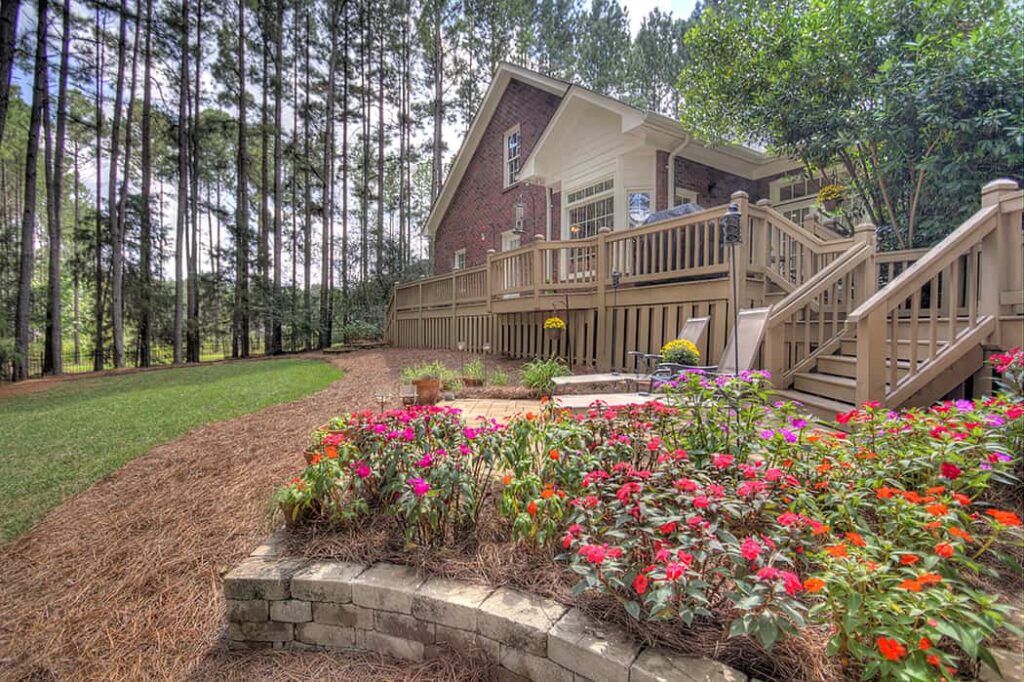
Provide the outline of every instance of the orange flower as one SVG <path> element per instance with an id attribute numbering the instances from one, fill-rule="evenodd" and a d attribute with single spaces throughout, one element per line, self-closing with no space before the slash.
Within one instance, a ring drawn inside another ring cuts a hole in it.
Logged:
<path id="1" fill-rule="evenodd" d="M 935 486 L 930 488 L 925 491 L 930 494 L 942 494 L 945 490 L 945 486 Z"/>
<path id="2" fill-rule="evenodd" d="M 856 546 L 865 548 L 866 544 L 863 538 L 859 533 L 853 532 L 848 532 L 844 535 L 846 539 Z"/>
<path id="3" fill-rule="evenodd" d="M 844 542 L 824 548 L 826 552 L 835 558 L 843 558 L 848 557 L 847 549 Z"/>
<path id="4" fill-rule="evenodd" d="M 536 415 L 535 414 L 531 412 L 527 412 L 525 415 L 525 419 L 532 422 L 536 419 Z"/>
<path id="5" fill-rule="evenodd" d="M 933 666 L 937 667 L 941 667 L 941 661 L 937 655 L 931 654 L 926 657 L 926 662 Z"/>
<path id="6" fill-rule="evenodd" d="M 890 499 L 895 495 L 901 493 L 897 488 L 887 487 L 882 487 L 875 490 L 878 499 Z"/>
<path id="7" fill-rule="evenodd" d="M 551 449 L 549 452 L 549 458 L 554 461 L 560 461 L 560 452 L 556 449 Z"/>
<path id="8" fill-rule="evenodd" d="M 962 506 L 968 506 L 971 502 L 970 498 L 966 495 L 959 493 L 954 493 L 953 496 L 956 501 Z"/>
<path id="9" fill-rule="evenodd" d="M 880 636 L 877 640 L 877 645 L 881 654 L 888 660 L 893 661 L 899 661 L 906 652 L 905 647 L 897 640 Z"/>
<path id="10" fill-rule="evenodd" d="M 954 548 L 951 544 L 944 542 L 939 542 L 935 547 L 935 551 L 938 556 L 945 558 L 949 558 L 953 556 L 954 552 Z"/>
<path id="11" fill-rule="evenodd" d="M 897 587 L 901 589 L 913 592 L 920 592 L 922 589 L 922 584 L 918 580 L 906 579 L 900 583 Z"/>
<path id="12" fill-rule="evenodd" d="M 826 525 L 819 525 L 812 527 L 812 534 L 815 536 L 826 534 L 831 531 L 830 526 Z"/>
<path id="13" fill-rule="evenodd" d="M 994 509 L 990 509 L 986 512 L 995 519 L 995 521 L 1002 525 L 1010 527 L 1017 527 L 1021 526 L 1021 519 L 1015 514 L 1009 511 L 998 510 Z"/>
<path id="14" fill-rule="evenodd" d="M 527 513 L 531 516 L 535 516 L 537 512 L 537 505 L 535 501 L 531 500 L 527 507 Z"/>
<path id="15" fill-rule="evenodd" d="M 903 498 L 912 504 L 918 504 L 924 502 L 925 498 L 913 491 L 907 491 L 902 493 Z"/>
<path id="16" fill-rule="evenodd" d="M 507 474 L 501 479 L 502 485 L 507 486 L 512 482 L 512 476 Z"/>
<path id="17" fill-rule="evenodd" d="M 338 456 L 337 447 L 332 445 L 325 448 L 325 452 L 328 459 L 336 459 Z"/>
<path id="18" fill-rule="evenodd" d="M 319 464 L 322 460 L 322 456 L 318 453 L 317 453 L 312 456 L 312 457 L 310 461 L 311 465 L 315 465 Z"/>
<path id="19" fill-rule="evenodd" d="M 931 530 L 939 528 L 943 525 L 940 521 L 933 521 L 924 524 L 923 527 L 926 529 Z"/>
<path id="20" fill-rule="evenodd" d="M 810 593 L 816 593 L 822 590 L 826 584 L 824 580 L 812 577 L 805 580 L 803 585 L 805 590 Z"/>
<path id="21" fill-rule="evenodd" d="M 828 462 L 824 462 L 817 467 L 817 473 L 822 474 L 829 472 L 833 466 Z"/>
<path id="22" fill-rule="evenodd" d="M 540 399 L 540 404 L 542 405 L 546 404 L 549 400 L 549 396 L 542 396 Z"/>
<path id="23" fill-rule="evenodd" d="M 928 513 L 934 516 L 941 516 L 946 514 L 948 510 L 947 505 L 939 503 L 928 505 L 925 509 Z"/>
<path id="24" fill-rule="evenodd" d="M 922 585 L 935 584 L 941 583 L 943 579 L 942 576 L 936 573 L 926 573 L 922 575 L 916 580 Z"/>
<path id="25" fill-rule="evenodd" d="M 917 556 L 912 554 L 905 554 L 900 557 L 900 565 L 914 565 L 921 559 Z"/>
<path id="26" fill-rule="evenodd" d="M 922 637 L 919 642 L 919 650 L 925 651 L 929 650 L 932 646 L 932 642 L 926 637 Z"/>
<path id="27" fill-rule="evenodd" d="M 553 487 L 549 484 L 544 487 L 541 493 L 541 499 L 549 499 L 554 495 L 554 491 Z"/>
<path id="28" fill-rule="evenodd" d="M 968 542 L 974 542 L 973 536 L 969 533 L 959 528 L 955 527 L 952 527 L 948 529 L 949 534 L 962 539 Z"/>

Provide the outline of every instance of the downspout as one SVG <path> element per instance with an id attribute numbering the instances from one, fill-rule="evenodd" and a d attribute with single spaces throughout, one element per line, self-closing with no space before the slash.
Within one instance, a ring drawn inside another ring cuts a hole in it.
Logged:
<path id="1" fill-rule="evenodd" d="M 684 140 L 669 154 L 668 159 L 668 208 L 673 208 L 675 205 L 675 166 L 674 162 L 677 155 L 690 143 L 691 139 L 690 135 L 684 132 Z"/>

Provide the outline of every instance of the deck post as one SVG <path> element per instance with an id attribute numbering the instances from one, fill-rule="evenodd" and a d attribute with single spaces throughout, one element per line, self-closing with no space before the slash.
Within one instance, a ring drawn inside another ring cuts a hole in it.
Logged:
<path id="1" fill-rule="evenodd" d="M 544 272 L 544 251 L 542 247 L 545 240 L 545 236 L 541 234 L 535 235 L 531 246 L 533 253 L 531 267 L 532 270 L 530 278 L 533 286 L 533 294 L 535 309 L 539 309 L 540 294 L 542 289 L 542 283 Z"/>
<path id="2" fill-rule="evenodd" d="M 869 313 L 858 321 L 856 329 L 856 379 L 855 398 L 858 405 L 871 400 L 878 400 L 884 403 L 886 394 L 886 360 L 887 354 L 886 343 L 887 311 L 882 307 Z"/>
<path id="3" fill-rule="evenodd" d="M 417 311 L 417 347 L 423 347 L 424 341 L 424 331 L 423 308 L 423 288 L 422 281 L 417 283 L 418 298 Z"/>
<path id="4" fill-rule="evenodd" d="M 496 335 L 495 332 L 497 326 L 495 316 L 492 312 L 492 284 L 493 266 L 492 261 L 496 251 L 493 249 L 488 249 L 486 253 L 485 260 L 484 286 L 486 318 L 485 329 L 486 338 L 485 343 L 489 344 L 492 353 L 496 352 L 496 345 L 494 341 Z"/>
<path id="5" fill-rule="evenodd" d="M 981 248 L 978 311 L 980 315 L 991 315 L 995 322 L 992 334 L 988 337 L 987 344 L 1001 348 L 1002 338 L 1000 324 L 1000 318 L 1004 311 L 1001 298 L 1004 291 L 1021 288 L 1021 273 L 1015 270 L 1015 262 L 1021 254 L 1021 211 L 1020 200 L 1015 203 L 1009 201 L 1018 188 L 1016 183 L 1008 178 L 990 182 L 981 189 L 981 207 L 997 205 L 1001 208 L 996 217 L 998 227 L 983 239 Z"/>
<path id="6" fill-rule="evenodd" d="M 750 220 L 752 227 L 750 237 L 741 231 L 742 238 L 735 248 L 735 262 L 730 262 L 730 269 L 734 267 L 737 285 L 737 295 L 734 304 L 738 309 L 742 309 L 748 305 L 749 300 L 747 282 L 748 265 L 750 262 L 755 232 L 759 231 L 763 232 L 764 219 L 756 220 L 750 209 L 749 202 L 749 195 L 744 191 L 735 191 L 730 197 L 731 203 L 736 204 L 744 222 Z"/>
<path id="7" fill-rule="evenodd" d="M 595 299 L 597 315 L 596 333 L 597 349 L 596 365 L 599 371 L 604 372 L 611 371 L 611 347 L 610 312 L 607 306 L 607 282 L 611 275 L 606 243 L 608 235 L 612 232 L 611 227 L 601 227 L 598 231 L 596 242 L 596 288 Z"/>
<path id="8" fill-rule="evenodd" d="M 871 255 L 858 268 L 855 272 L 854 299 L 848 309 L 853 310 L 859 305 L 870 298 L 878 289 L 878 278 L 876 270 L 875 257 L 877 250 L 877 227 L 868 221 L 857 225 L 854 229 L 854 237 L 855 241 L 868 244 L 871 249 Z"/>

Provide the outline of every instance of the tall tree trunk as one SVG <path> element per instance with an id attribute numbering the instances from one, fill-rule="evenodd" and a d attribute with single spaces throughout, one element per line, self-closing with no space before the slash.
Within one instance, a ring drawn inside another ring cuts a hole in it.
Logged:
<path id="1" fill-rule="evenodd" d="M 6 115 L 10 98 L 11 74 L 15 56 L 15 47 L 20 0 L 1 0 L 0 5 L 0 140 L 2 140 L 5 129 Z"/>
<path id="2" fill-rule="evenodd" d="M 115 97 L 113 105 L 108 190 L 108 221 L 111 238 L 111 289 L 114 366 L 119 368 L 124 366 L 123 293 L 123 267 L 124 263 L 123 246 L 124 236 L 121 230 L 117 207 L 117 190 L 120 137 L 120 128 L 124 87 L 124 74 L 126 59 L 126 44 L 128 13 L 127 0 L 121 0 L 117 49 L 117 72 L 115 86 Z"/>
<path id="3" fill-rule="evenodd" d="M 385 140 L 384 111 L 385 66 L 384 60 L 385 52 L 385 32 L 384 22 L 378 20 L 377 28 L 379 45 L 378 56 L 378 86 L 377 99 L 378 115 L 377 148 L 377 218 L 375 252 L 375 270 L 379 279 L 383 274 L 384 264 L 383 256 L 384 236 L 384 170 L 385 166 L 384 151 Z"/>
<path id="4" fill-rule="evenodd" d="M 303 169 L 304 213 L 303 241 L 304 283 L 304 316 L 305 348 L 310 350 L 313 345 L 312 334 L 313 326 L 311 292 L 312 231 L 311 198 L 311 185 L 310 172 L 312 161 L 310 155 L 310 131 L 309 127 L 310 111 L 309 97 L 310 87 L 310 45 L 311 33 L 310 26 L 311 20 L 309 10 L 305 9 L 305 66 L 304 70 L 305 80 L 303 115 L 303 154 L 304 158 Z"/>
<path id="5" fill-rule="evenodd" d="M 132 65 L 127 108 L 125 119 L 125 136 L 123 160 L 123 169 L 117 214 L 118 218 L 118 230 L 124 244 L 127 227 L 127 204 L 130 186 L 130 175 L 132 151 L 134 111 L 136 102 L 137 66 L 142 23 L 140 19 L 141 13 L 141 0 L 136 0 L 135 15 L 135 28 L 133 41 L 131 61 Z M 138 339 L 136 339 L 136 365 L 138 365 Z"/>
<path id="6" fill-rule="evenodd" d="M 98 4 L 96 10 L 95 36 L 97 55 L 95 78 L 95 120 L 96 124 L 95 137 L 96 150 L 95 239 L 94 308 L 95 323 L 94 340 L 94 370 L 98 371 L 104 369 L 104 301 L 102 210 L 102 134 L 104 82 L 103 78 L 104 54 L 102 34 L 105 29 L 105 19 Z"/>
<path id="7" fill-rule="evenodd" d="M 36 208 L 36 188 L 40 129 L 48 95 L 46 38 L 47 28 L 47 0 L 39 0 L 33 92 L 25 160 L 25 191 L 24 210 L 22 218 L 18 289 L 15 323 L 17 356 L 13 377 L 15 381 L 29 378 L 29 355 L 31 304 L 31 294 L 34 266 L 34 259 Z"/>
<path id="8" fill-rule="evenodd" d="M 268 350 L 271 333 L 269 321 L 269 299 L 270 295 L 269 274 L 269 243 L 270 221 L 269 198 L 270 179 L 269 128 L 269 64 L 269 48 L 267 38 L 267 32 L 272 21 L 267 6 L 268 0 L 260 0 L 259 7 L 261 30 L 261 57 L 262 61 L 261 82 L 261 121 L 260 130 L 261 152 L 259 230 L 257 252 L 257 262 L 259 282 L 259 298 L 260 312 L 263 334 L 264 352 Z"/>
<path id="9" fill-rule="evenodd" d="M 66 134 L 67 86 L 69 68 L 69 57 L 71 33 L 70 12 L 70 0 L 65 0 L 62 11 L 62 38 L 58 79 L 58 96 L 56 118 L 56 130 L 47 205 L 48 209 L 49 254 L 46 338 L 43 372 L 58 375 L 62 373 L 61 284 L 61 220 L 64 150 Z"/>
<path id="10" fill-rule="evenodd" d="M 442 156 L 444 105 L 443 98 L 444 54 L 442 43 L 442 33 L 441 29 L 442 15 L 441 3 L 437 3 L 433 32 L 433 78 L 434 92 L 432 112 L 433 120 L 433 136 L 431 190 L 431 202 L 437 199 L 440 192 L 442 181 Z"/>
<path id="11" fill-rule="evenodd" d="M 73 363 L 77 365 L 81 364 L 80 314 L 81 266 L 78 262 L 79 244 L 77 236 L 77 230 L 80 219 L 80 201 L 79 197 L 80 183 L 79 154 L 79 146 L 76 140 L 73 149 L 73 211 L 72 244 L 76 255 L 74 259 L 76 264 L 72 271 L 73 301 L 72 321 Z"/>
<path id="12" fill-rule="evenodd" d="M 332 332 L 332 323 L 330 305 L 331 271 L 333 266 L 332 232 L 333 202 L 334 126 L 335 89 L 337 65 L 337 49 L 336 44 L 339 10 L 336 3 L 330 3 L 328 74 L 326 101 L 325 134 L 323 161 L 322 230 L 322 259 L 320 306 L 319 348 L 330 347 Z"/>
<path id="13" fill-rule="evenodd" d="M 177 143 L 178 149 L 177 218 L 176 231 L 174 341 L 174 363 L 179 364 L 184 361 L 183 342 L 185 309 L 183 272 L 188 221 L 188 138 L 187 134 L 189 97 L 191 93 L 189 63 L 189 36 L 190 14 L 189 0 L 182 0 L 181 10 L 180 62 Z"/>
<path id="14" fill-rule="evenodd" d="M 248 185 L 249 163 L 247 149 L 246 112 L 247 108 L 245 78 L 246 63 L 245 58 L 245 0 L 238 0 L 238 61 L 237 66 L 239 79 L 237 165 L 236 234 L 236 251 L 237 263 L 236 270 L 233 351 L 233 356 L 249 357 L 249 306 L 248 283 Z"/>
<path id="15" fill-rule="evenodd" d="M 350 84 L 351 74 L 348 62 L 350 35 L 348 18 L 346 14 L 343 31 L 343 49 L 346 57 L 343 71 L 342 100 L 345 104 L 342 119 L 342 218 L 342 297 L 345 307 L 344 315 L 347 323 L 349 306 L 350 267 L 349 238 L 349 122 L 350 113 L 349 104 Z"/>
<path id="16" fill-rule="evenodd" d="M 360 27 L 361 31 L 360 50 L 361 124 L 360 204 L 360 280 L 364 285 L 368 277 L 369 243 L 369 174 L 370 152 L 370 97 L 368 63 L 371 58 L 370 12 L 365 1 L 360 3 Z"/>
<path id="17" fill-rule="evenodd" d="M 199 191 L 199 115 L 201 106 L 202 84 L 202 0 L 197 0 L 195 8 L 197 33 L 195 42 L 195 79 L 194 102 L 192 106 L 189 127 L 189 145 L 190 213 L 191 223 L 187 263 L 188 271 L 187 286 L 186 358 L 188 362 L 198 363 L 201 355 L 199 317 L 199 262 L 200 258 Z"/>
<path id="18" fill-rule="evenodd" d="M 138 331 L 139 365 L 147 368 L 151 363 L 152 313 L 152 214 L 151 210 L 152 156 L 151 124 L 152 106 L 151 70 L 152 66 L 152 0 L 146 0 L 146 17 L 143 98 L 141 128 L 141 176 L 142 210 L 140 226 L 140 305 Z"/>
<path id="19" fill-rule="evenodd" d="M 270 309 L 272 322 L 271 339 L 267 352 L 273 354 L 278 354 L 282 351 L 281 298 L 282 240 L 282 207 L 283 199 L 282 176 L 282 136 L 283 58 L 284 10 L 283 3 L 278 0 L 276 16 L 277 20 L 274 24 L 275 37 L 274 78 L 274 179 L 273 183 L 274 201 L 273 229 L 274 235 L 273 256 L 274 268 L 272 298 Z"/>

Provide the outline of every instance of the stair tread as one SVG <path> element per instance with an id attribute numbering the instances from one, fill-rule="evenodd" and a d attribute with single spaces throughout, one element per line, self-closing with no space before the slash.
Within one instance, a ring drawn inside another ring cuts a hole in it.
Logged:
<path id="1" fill-rule="evenodd" d="M 846 412 L 853 408 L 852 404 L 796 390 L 788 389 L 775 391 L 776 395 L 783 399 L 804 404 L 832 414 L 837 414 L 842 412 Z"/>
<path id="2" fill-rule="evenodd" d="M 846 364 L 856 364 L 856 356 L 842 355 L 834 354 L 836 355 L 821 356 L 819 360 L 837 361 Z M 897 359 L 897 367 L 909 368 L 910 364 L 909 360 L 905 359 Z M 887 365 L 892 361 L 888 358 L 886 358 L 886 363 Z M 920 363 L 925 361 L 919 358 L 918 363 Z"/>
<path id="3" fill-rule="evenodd" d="M 851 387 L 856 385 L 856 379 L 830 374 L 805 372 L 801 372 L 794 375 L 797 378 L 803 378 L 833 384 L 838 386 Z"/>

